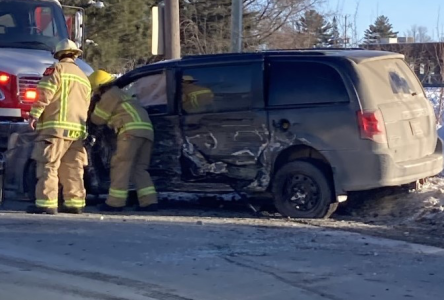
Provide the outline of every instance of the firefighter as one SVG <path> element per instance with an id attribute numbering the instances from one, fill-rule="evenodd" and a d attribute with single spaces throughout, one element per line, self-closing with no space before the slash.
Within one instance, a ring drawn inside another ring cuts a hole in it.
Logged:
<path id="1" fill-rule="evenodd" d="M 213 105 L 213 100 L 214 96 L 213 92 L 209 89 L 195 84 L 196 80 L 192 76 L 186 75 L 182 77 L 182 106 L 185 112 L 190 113 L 198 113 L 207 111 L 209 106 Z"/>
<path id="2" fill-rule="evenodd" d="M 29 207 L 26 212 L 40 214 L 56 214 L 58 210 L 59 179 L 63 189 L 64 204 L 61 210 L 67 213 L 79 214 L 83 212 L 86 194 L 83 181 L 84 168 L 87 164 L 87 155 L 82 143 L 87 134 L 86 126 L 87 114 L 90 101 L 91 88 L 88 78 L 76 64 L 75 59 L 83 53 L 72 40 L 64 39 L 57 44 L 54 56 L 59 62 L 46 69 L 37 87 L 38 99 L 33 105 L 30 112 L 29 121 L 30 127 L 38 132 L 35 146 L 31 157 L 37 162 L 36 169 L 37 182 L 36 189 L 36 200 L 35 205 Z"/>
<path id="3" fill-rule="evenodd" d="M 97 103 L 91 116 L 91 122 L 97 125 L 107 125 L 117 133 L 117 148 L 111 160 L 111 181 L 108 198 L 99 208 L 102 211 L 122 211 L 126 203 L 130 181 L 135 184 L 139 202 L 138 211 L 156 211 L 158 207 L 157 194 L 148 170 L 150 163 L 152 147 L 154 136 L 153 128 L 147 112 L 139 103 L 137 99 L 128 95 L 112 83 L 114 79 L 111 75 L 104 71 L 99 70 L 90 75 L 89 79 L 95 96 L 100 95 L 100 99 Z"/>

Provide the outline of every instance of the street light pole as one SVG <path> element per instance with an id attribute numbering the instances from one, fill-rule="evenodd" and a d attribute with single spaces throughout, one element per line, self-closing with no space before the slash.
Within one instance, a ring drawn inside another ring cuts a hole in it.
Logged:
<path id="1" fill-rule="evenodd" d="M 178 59 L 181 57 L 180 36 L 179 6 L 179 0 L 164 0 L 165 10 L 165 16 L 164 20 L 165 24 L 165 59 Z"/>
<path id="2" fill-rule="evenodd" d="M 241 0 L 232 0 L 231 24 L 231 51 L 234 52 L 242 52 L 242 44 L 243 20 L 243 1 Z"/>

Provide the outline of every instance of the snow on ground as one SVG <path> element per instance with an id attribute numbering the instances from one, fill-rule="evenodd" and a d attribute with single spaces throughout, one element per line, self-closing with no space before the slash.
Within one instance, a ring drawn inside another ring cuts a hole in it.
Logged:
<path id="1" fill-rule="evenodd" d="M 442 93 L 443 91 L 441 87 L 427 87 L 426 86 L 425 91 L 427 97 L 431 102 L 434 108 L 436 114 L 438 113 L 439 105 L 440 100 L 443 95 Z M 444 121 L 443 116 L 441 116 L 441 123 Z"/>
<path id="2" fill-rule="evenodd" d="M 389 223 L 393 225 L 436 225 L 440 227 L 444 227 L 444 178 L 440 177 L 429 178 L 420 190 L 402 191 L 398 191 L 383 195 L 378 192 L 369 192 L 365 199 L 354 199 L 350 205 L 353 206 L 351 216 L 378 222 Z"/>
<path id="3" fill-rule="evenodd" d="M 428 182 L 424 185 L 422 190 L 409 194 L 403 199 L 401 201 L 409 202 L 412 204 L 410 208 L 411 212 L 411 216 L 405 220 L 408 222 L 423 222 L 437 224 L 444 226 L 444 178 L 440 177 L 436 177 L 428 180 Z"/>

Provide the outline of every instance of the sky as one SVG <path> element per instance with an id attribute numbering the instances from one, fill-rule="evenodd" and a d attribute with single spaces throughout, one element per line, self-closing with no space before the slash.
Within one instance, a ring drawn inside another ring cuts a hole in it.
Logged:
<path id="1" fill-rule="evenodd" d="M 435 39 L 437 38 L 437 24 L 439 24 L 440 35 L 444 37 L 444 0 L 326 0 L 325 9 L 333 13 L 338 11 L 338 15 L 342 15 L 342 22 L 344 22 L 344 15 L 349 15 L 349 22 L 353 22 L 357 4 L 359 4 L 357 18 L 357 29 L 360 37 L 364 36 L 364 31 L 373 23 L 378 15 L 384 15 L 388 17 L 393 26 L 394 31 L 399 31 L 398 36 L 405 36 L 405 32 L 410 29 L 412 25 L 424 26 L 428 28 L 428 34 Z"/>

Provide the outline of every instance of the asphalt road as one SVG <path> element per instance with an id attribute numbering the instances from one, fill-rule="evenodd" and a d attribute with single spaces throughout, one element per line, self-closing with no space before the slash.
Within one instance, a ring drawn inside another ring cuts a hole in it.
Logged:
<path id="1" fill-rule="evenodd" d="M 442 300 L 444 293 L 444 249 L 378 238 L 298 224 L 276 224 L 251 220 L 232 220 L 221 218 L 204 219 L 197 217 L 112 217 L 96 215 L 81 216 L 30 216 L 14 212 L 0 213 L 0 300 L 60 300 L 83 299 L 111 300 L 130 299 L 184 300 L 188 299 L 201 300 L 266 300 L 271 299 L 320 300 L 413 299 Z"/>

